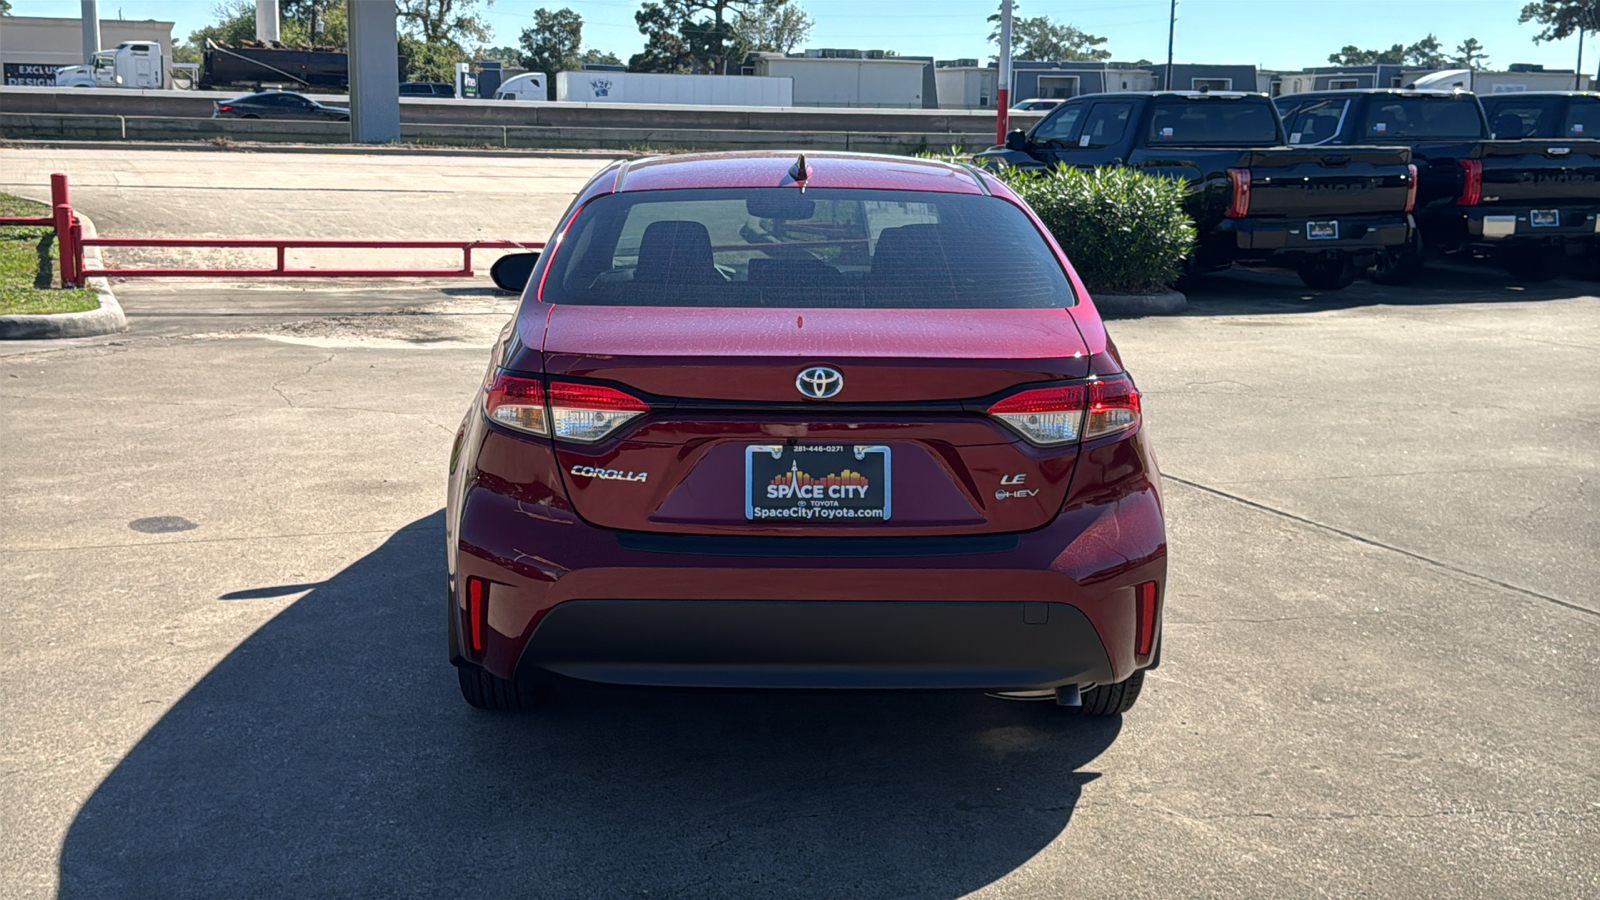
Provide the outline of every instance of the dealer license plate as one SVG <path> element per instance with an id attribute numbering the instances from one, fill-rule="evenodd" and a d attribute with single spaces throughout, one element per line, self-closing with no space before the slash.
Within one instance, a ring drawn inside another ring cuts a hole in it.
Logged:
<path id="1" fill-rule="evenodd" d="M 1530 226 L 1535 227 L 1560 227 L 1560 211 L 1556 209 L 1548 210 L 1530 210 Z"/>
<path id="2" fill-rule="evenodd" d="M 891 512 L 890 487 L 890 447 L 877 445 L 820 444 L 748 445 L 746 449 L 746 519 L 753 521 L 772 521 L 815 524 L 889 520 Z"/>
<path id="3" fill-rule="evenodd" d="M 1339 236 L 1339 223 L 1335 221 L 1312 221 L 1307 223 L 1306 235 L 1309 240 L 1337 240 Z"/>

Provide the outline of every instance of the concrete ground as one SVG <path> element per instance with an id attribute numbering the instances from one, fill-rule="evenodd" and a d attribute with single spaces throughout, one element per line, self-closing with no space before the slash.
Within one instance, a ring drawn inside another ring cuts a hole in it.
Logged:
<path id="1" fill-rule="evenodd" d="M 1193 293 L 1190 314 L 1109 325 L 1140 385 L 1165 481 L 1172 566 L 1164 659 L 1135 710 L 1118 721 L 1079 721 L 1051 707 L 960 695 L 820 695 L 570 690 L 536 716 L 481 715 L 460 702 L 443 650 L 441 514 L 445 453 L 510 305 L 480 283 L 268 286 L 155 282 L 117 285 L 133 330 L 117 337 L 0 346 L 0 897 L 142 897 L 435 895 L 586 897 L 1574 897 L 1600 894 L 1600 515 L 1600 302 L 1582 282 L 1518 285 L 1492 269 L 1448 268 L 1404 292 L 1364 285 L 1320 295 L 1277 273 L 1220 276 Z M 0 151 L 4 182 L 70 169 L 83 207 L 107 235 L 204 232 L 455 237 L 484 222 L 540 238 L 593 164 L 551 160 L 414 162 L 319 156 L 287 178 L 273 154 Z M 389 188 L 438 190 L 424 201 Z"/>

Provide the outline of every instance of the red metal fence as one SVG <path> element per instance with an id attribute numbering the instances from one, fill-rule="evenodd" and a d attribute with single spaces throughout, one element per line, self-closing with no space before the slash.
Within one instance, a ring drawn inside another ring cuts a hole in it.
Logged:
<path id="1" fill-rule="evenodd" d="M 521 242 L 498 240 L 457 241 L 435 240 L 266 239 L 156 238 L 83 238 L 79 219 L 72 212 L 66 174 L 52 174 L 52 217 L 0 217 L 0 225 L 29 225 L 52 226 L 56 230 L 62 285 L 81 285 L 87 277 L 410 277 L 473 277 L 472 252 L 478 249 L 542 250 L 545 242 Z M 149 267 L 85 268 L 83 251 L 86 246 L 106 247 L 275 249 L 277 262 L 273 268 L 177 268 Z M 460 268 L 289 268 L 286 261 L 289 249 L 342 249 L 459 250 L 463 257 Z"/>

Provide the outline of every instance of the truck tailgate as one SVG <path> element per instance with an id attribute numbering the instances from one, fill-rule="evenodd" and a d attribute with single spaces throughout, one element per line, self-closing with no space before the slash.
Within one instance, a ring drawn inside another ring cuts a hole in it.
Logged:
<path id="1" fill-rule="evenodd" d="M 1538 140 L 1486 141 L 1482 154 L 1482 206 L 1591 206 L 1600 201 L 1600 140 Z"/>
<path id="2" fill-rule="evenodd" d="M 1339 216 L 1404 212 L 1411 189 L 1409 177 L 1410 150 L 1406 148 L 1376 147 L 1312 147 L 1250 150 L 1247 163 L 1251 176 L 1249 212 L 1251 217 L 1274 217 Z"/>

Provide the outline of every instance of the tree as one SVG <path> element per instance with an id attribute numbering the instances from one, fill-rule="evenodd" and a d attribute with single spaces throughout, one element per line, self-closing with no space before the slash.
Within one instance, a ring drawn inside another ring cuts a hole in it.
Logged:
<path id="1" fill-rule="evenodd" d="M 1485 67 L 1489 59 L 1478 39 L 1468 37 L 1456 49 L 1457 55 L 1450 60 L 1451 64 L 1475 70 Z"/>
<path id="2" fill-rule="evenodd" d="M 10 0 L 0 0 L 0 16 L 12 16 L 12 5 Z"/>
<path id="3" fill-rule="evenodd" d="M 623 65 L 623 61 L 614 53 L 591 48 L 584 52 L 581 62 L 587 64 Z"/>
<path id="4" fill-rule="evenodd" d="M 1107 42 L 1106 38 L 1085 32 L 1070 24 L 1057 24 L 1047 16 L 1024 18 L 1015 16 L 1016 7 L 1014 3 L 1011 39 L 1012 58 L 1035 60 L 1086 60 L 1101 61 L 1111 59 L 1112 52 L 1098 48 Z M 997 13 L 987 18 L 994 27 L 988 42 L 999 45 L 1001 15 Z"/>
<path id="5" fill-rule="evenodd" d="M 521 67 L 523 52 L 519 47 L 502 46 L 480 48 L 477 53 L 478 59 L 498 61 L 508 66 Z"/>
<path id="6" fill-rule="evenodd" d="M 344 0 L 283 0 L 281 7 L 280 33 L 284 43 L 291 45 L 342 49 L 348 46 L 347 8 Z"/>
<path id="7" fill-rule="evenodd" d="M 1329 55 L 1328 61 L 1337 65 L 1352 66 L 1383 64 L 1399 65 L 1404 63 L 1407 47 L 1397 43 L 1387 50 L 1365 50 L 1349 44 L 1336 53 Z"/>
<path id="8" fill-rule="evenodd" d="M 255 4 L 249 0 L 231 0 L 219 3 L 213 9 L 213 14 L 219 21 L 215 24 L 206 26 L 191 33 L 188 38 L 189 45 L 197 51 L 203 50 L 207 40 L 224 45 L 235 46 L 247 41 L 253 41 L 256 35 Z"/>
<path id="9" fill-rule="evenodd" d="M 408 31 L 429 45 L 453 46 L 459 50 L 467 44 L 479 44 L 490 39 L 491 29 L 478 10 L 480 0 L 398 0 L 397 5 L 399 18 L 406 26 Z"/>
<path id="10" fill-rule="evenodd" d="M 630 59 L 629 68 L 634 71 L 665 72 L 703 71 L 727 73 L 730 57 L 738 50 L 738 39 L 730 14 L 735 16 L 756 8 L 763 0 L 657 0 L 643 3 L 634 16 L 640 31 L 646 38 L 645 50 Z"/>
<path id="11" fill-rule="evenodd" d="M 523 68 L 546 73 L 547 98 L 554 99 L 553 75 L 562 71 L 573 71 L 581 69 L 582 17 L 568 7 L 553 11 L 541 8 L 534 11 L 534 26 L 521 32 L 520 45 L 524 52 L 520 61 Z"/>
<path id="12" fill-rule="evenodd" d="M 1533 38 L 1534 42 L 1561 40 L 1582 32 L 1592 32 L 1600 30 L 1600 0 L 1540 0 L 1540 2 L 1529 2 L 1523 8 L 1519 17 L 1519 23 L 1535 22 L 1543 26 L 1542 31 Z"/>
<path id="13" fill-rule="evenodd" d="M 742 54 L 757 51 L 789 53 L 808 39 L 814 23 L 810 16 L 793 0 L 762 0 L 759 8 L 739 11 L 734 23 L 734 31 Z"/>
<path id="14" fill-rule="evenodd" d="M 1406 48 L 1403 57 L 1403 62 L 1408 65 L 1425 68 L 1436 69 L 1444 68 L 1449 62 L 1437 37 L 1430 32 L 1426 37 Z"/>

